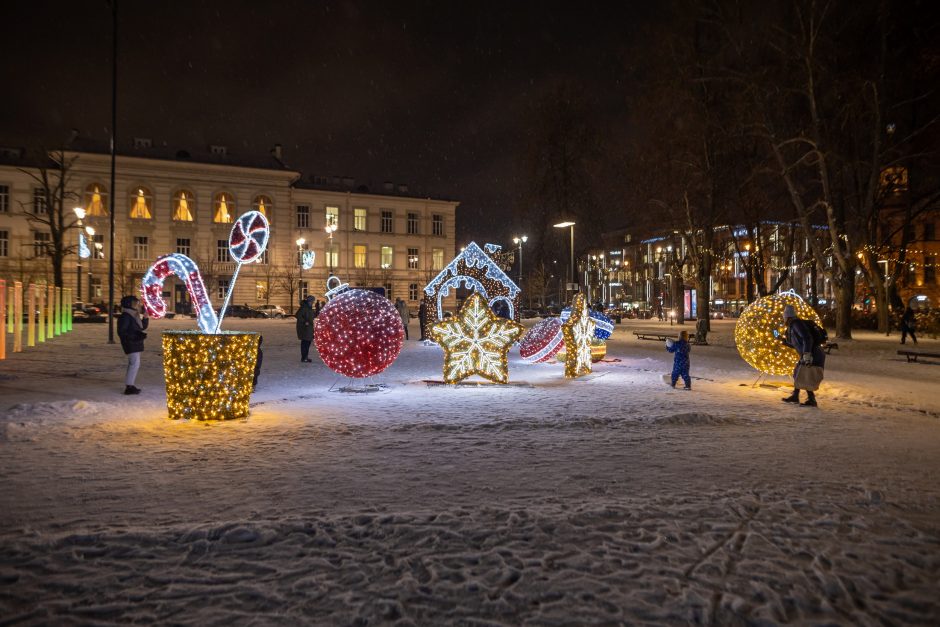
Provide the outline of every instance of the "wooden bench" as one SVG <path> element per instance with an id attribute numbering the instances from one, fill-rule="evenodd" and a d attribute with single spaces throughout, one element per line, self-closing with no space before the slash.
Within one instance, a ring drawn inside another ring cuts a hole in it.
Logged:
<path id="1" fill-rule="evenodd" d="M 923 357 L 936 359 L 940 359 L 940 353 L 935 353 L 923 351 L 909 350 L 898 350 L 896 354 L 906 356 L 908 363 L 917 362 L 919 357 Z"/>
<path id="2" fill-rule="evenodd" d="M 638 339 L 643 340 L 660 341 L 662 342 L 668 339 L 678 340 L 678 334 L 670 334 L 651 332 L 640 332 L 634 331 L 633 333 Z M 692 345 L 708 345 L 707 341 L 705 342 L 700 342 L 696 340 L 694 336 L 690 335 L 689 342 Z"/>
<path id="3" fill-rule="evenodd" d="M 824 351 L 828 354 L 831 354 L 831 350 L 834 349 L 838 349 L 839 347 L 838 343 L 834 342 L 826 342 L 822 347 Z"/>

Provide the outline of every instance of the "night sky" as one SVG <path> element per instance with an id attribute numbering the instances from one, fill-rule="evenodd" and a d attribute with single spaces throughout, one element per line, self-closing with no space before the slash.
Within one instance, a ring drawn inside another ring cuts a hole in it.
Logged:
<path id="1" fill-rule="evenodd" d="M 408 184 L 413 192 L 459 199 L 458 238 L 505 239 L 521 228 L 519 161 L 533 132 L 533 108 L 560 84 L 568 84 L 584 96 L 592 119 L 603 129 L 621 120 L 632 68 L 643 60 L 631 58 L 630 38 L 648 17 L 647 3 L 624 1 L 612 8 L 605 3 L 487 2 L 315 2 L 283 1 L 151 2 L 122 0 L 119 5 L 119 52 L 118 131 L 122 147 L 135 136 L 152 138 L 155 145 L 202 151 L 209 144 L 227 144 L 234 159 L 243 154 L 256 160 L 278 142 L 284 145 L 284 161 L 307 174 L 350 176 L 376 190 L 384 180 Z M 0 145 L 55 147 L 76 127 L 84 137 L 105 142 L 110 119 L 111 13 L 105 0 L 68 2 L 18 2 L 5 5 L 2 63 L 5 88 L 0 103 Z"/>

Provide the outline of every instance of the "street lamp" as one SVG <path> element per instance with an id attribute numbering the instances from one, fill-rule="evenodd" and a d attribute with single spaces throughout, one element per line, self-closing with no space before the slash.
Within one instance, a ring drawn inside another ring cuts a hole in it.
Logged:
<path id="1" fill-rule="evenodd" d="M 302 257 L 305 243 L 305 239 L 303 237 L 299 237 L 295 242 L 298 248 L 299 284 L 298 286 L 299 300 L 302 301 L 304 296 L 303 291 L 303 279 L 302 281 L 303 264 Z"/>
<path id="2" fill-rule="evenodd" d="M 571 265 L 570 270 L 569 283 L 573 281 L 575 274 L 574 240 L 574 227 L 576 223 L 572 221 L 565 221 L 552 225 L 556 228 L 570 228 L 570 259 Z M 566 295 L 567 293 L 567 285 L 566 287 Z"/>
<path id="3" fill-rule="evenodd" d="M 82 236 L 81 231 L 83 226 L 82 221 L 86 215 L 86 210 L 82 207 L 74 207 L 73 210 L 77 218 L 77 224 L 79 231 L 79 241 L 77 245 L 77 272 L 76 295 L 78 301 L 82 301 L 82 272 L 81 239 Z"/>
<path id="4" fill-rule="evenodd" d="M 95 229 L 91 226 L 86 226 L 85 231 L 89 238 L 89 240 L 92 244 L 91 253 L 88 264 L 88 298 L 90 303 L 93 299 L 93 281 L 92 262 L 95 257 L 96 251 L 99 244 L 94 242 Z"/>
<path id="5" fill-rule="evenodd" d="M 519 284 L 520 290 L 522 287 L 523 278 L 522 259 L 522 246 L 528 239 L 526 235 L 522 235 L 521 237 L 514 237 L 513 242 L 518 245 L 519 253 Z"/>
<path id="6" fill-rule="evenodd" d="M 325 231 L 329 237 L 328 259 L 329 271 L 329 276 L 333 276 L 333 249 L 332 244 L 333 238 L 333 234 L 338 228 L 335 223 L 329 222 L 325 227 Z"/>

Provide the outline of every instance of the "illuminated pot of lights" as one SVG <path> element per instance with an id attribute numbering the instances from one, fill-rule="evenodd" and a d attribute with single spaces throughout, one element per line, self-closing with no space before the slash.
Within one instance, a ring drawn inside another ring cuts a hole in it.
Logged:
<path id="1" fill-rule="evenodd" d="M 592 363 L 596 363 L 606 358 L 606 342 L 594 338 L 591 343 L 591 359 Z M 567 355 L 563 347 L 556 355 L 556 359 L 560 362 L 565 362 Z"/>
<path id="2" fill-rule="evenodd" d="M 788 304 L 793 306 L 799 318 L 814 321 L 821 326 L 822 322 L 815 310 L 794 292 L 785 292 L 761 298 L 752 303 L 743 311 L 736 324 L 734 334 L 736 347 L 740 355 L 750 366 L 763 373 L 771 375 L 792 375 L 799 356 L 797 351 L 784 345 L 782 341 L 785 336 L 787 328 L 783 318 L 784 309 Z"/>
<path id="3" fill-rule="evenodd" d="M 225 331 L 215 334 L 208 334 L 197 331 L 164 331 L 162 335 L 163 355 L 169 418 L 176 419 L 221 420 L 247 417 L 249 411 L 249 403 L 259 343 L 259 333 Z"/>

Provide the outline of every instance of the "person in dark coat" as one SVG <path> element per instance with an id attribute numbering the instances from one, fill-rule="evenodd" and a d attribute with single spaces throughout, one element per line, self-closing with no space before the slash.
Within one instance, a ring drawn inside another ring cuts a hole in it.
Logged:
<path id="1" fill-rule="evenodd" d="M 800 403 L 800 389 L 796 384 L 797 374 L 802 365 L 812 365 L 824 368 L 826 355 L 821 346 L 817 344 L 808 322 L 797 317 L 793 306 L 787 305 L 784 310 L 784 318 L 787 328 L 783 343 L 787 346 L 794 349 L 799 353 L 800 357 L 794 370 L 794 390 L 791 395 L 782 399 L 784 402 L 795 403 Z M 814 391 L 807 389 L 807 400 L 800 405 L 816 408 L 817 404 Z"/>
<path id="2" fill-rule="evenodd" d="M 396 301 L 395 306 L 402 320 L 404 331 L 405 340 L 409 339 L 408 325 L 410 320 L 410 311 L 406 302 L 399 297 Z"/>
<path id="3" fill-rule="evenodd" d="M 144 349 L 144 341 L 147 336 L 146 330 L 149 324 L 149 319 L 145 316 L 141 316 L 139 299 L 134 295 L 122 297 L 121 303 L 122 312 L 117 322 L 117 332 L 120 339 L 122 348 L 128 359 L 125 380 L 125 386 L 124 395 L 140 394 L 141 390 L 135 386 L 136 377 L 140 367 L 141 354 Z"/>
<path id="4" fill-rule="evenodd" d="M 321 310 L 322 306 L 321 301 L 317 300 L 315 301 L 314 310 L 314 318 L 316 318 L 319 314 Z"/>
<path id="5" fill-rule="evenodd" d="M 427 310 L 427 305 L 423 297 L 419 305 L 418 316 L 421 334 L 420 341 L 426 341 L 426 328 L 428 311 Z"/>
<path id="6" fill-rule="evenodd" d="M 309 358 L 309 350 L 314 334 L 314 320 L 315 318 L 313 306 L 314 296 L 307 296 L 296 313 L 296 328 L 297 336 L 300 341 L 301 355 L 301 361 L 305 363 L 309 363 L 313 361 Z"/>
<path id="7" fill-rule="evenodd" d="M 674 389 L 680 376 L 685 384 L 685 390 L 691 390 L 690 365 L 690 356 L 691 346 L 688 340 L 688 331 L 681 331 L 678 340 L 666 339 L 666 346 L 667 351 L 674 354 L 674 362 L 671 377 L 671 385 Z"/>
<path id="8" fill-rule="evenodd" d="M 259 340 L 257 352 L 257 357 L 255 366 L 254 370 L 253 381 L 253 391 L 256 386 L 257 388 L 258 378 L 260 373 L 263 360 L 263 352 L 262 350 L 263 336 L 259 335 Z"/>
<path id="9" fill-rule="evenodd" d="M 900 328 L 902 334 L 901 341 L 902 345 L 906 343 L 907 334 L 909 335 L 916 346 L 917 340 L 915 333 L 916 329 L 916 321 L 914 312 L 912 308 L 908 306 L 901 317 Z"/>

